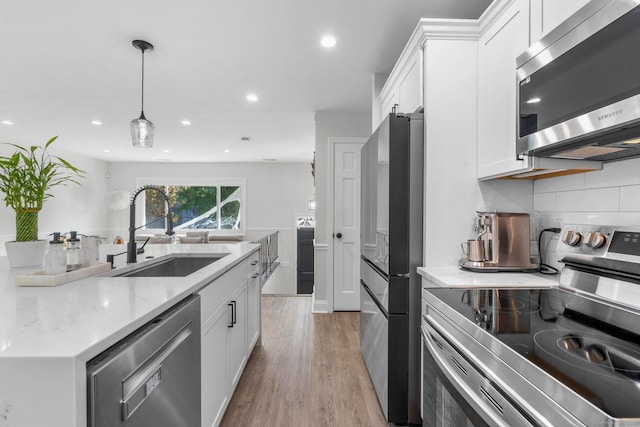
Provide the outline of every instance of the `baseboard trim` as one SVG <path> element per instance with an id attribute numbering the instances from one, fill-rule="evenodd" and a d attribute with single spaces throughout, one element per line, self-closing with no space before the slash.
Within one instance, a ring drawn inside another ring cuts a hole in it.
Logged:
<path id="1" fill-rule="evenodd" d="M 315 294 L 316 293 L 312 294 L 312 313 L 329 313 L 329 305 L 327 300 L 316 300 L 315 295 Z"/>

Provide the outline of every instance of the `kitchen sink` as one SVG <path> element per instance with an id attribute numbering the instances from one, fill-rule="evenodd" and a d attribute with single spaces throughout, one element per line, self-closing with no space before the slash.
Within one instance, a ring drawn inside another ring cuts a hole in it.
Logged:
<path id="1" fill-rule="evenodd" d="M 226 254 L 175 254 L 162 257 L 156 260 L 144 262 L 139 265 L 134 265 L 119 269 L 107 274 L 107 276 L 116 277 L 185 277 L 223 258 Z"/>

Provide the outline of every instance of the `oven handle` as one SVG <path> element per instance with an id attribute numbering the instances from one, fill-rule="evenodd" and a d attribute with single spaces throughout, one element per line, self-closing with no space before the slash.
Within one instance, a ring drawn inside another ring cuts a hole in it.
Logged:
<path id="1" fill-rule="evenodd" d="M 432 316 L 427 315 L 422 318 L 427 322 L 422 325 L 422 337 L 431 355 L 440 369 L 450 382 L 469 400 L 471 405 L 491 419 L 494 424 L 501 427 L 512 427 L 501 415 L 504 413 L 504 407 L 497 402 L 486 388 L 480 385 L 479 390 L 484 395 L 485 399 L 468 384 L 463 378 L 468 374 L 455 356 L 467 362 L 476 373 L 486 380 L 490 385 L 505 401 L 509 405 L 526 420 L 528 426 L 545 427 L 552 427 L 554 426 L 527 404 L 529 410 L 525 410 L 516 400 L 521 401 L 513 391 L 509 394 L 503 390 L 507 387 L 501 386 L 500 381 L 490 374 L 488 369 L 484 369 L 472 361 L 472 357 L 460 349 L 462 347 L 453 336 L 446 331 Z M 446 344 L 451 352 L 451 364 L 442 357 L 441 351 L 445 345 L 436 339 L 435 335 L 439 336 Z M 454 366 L 458 369 L 459 375 L 454 370 Z"/>

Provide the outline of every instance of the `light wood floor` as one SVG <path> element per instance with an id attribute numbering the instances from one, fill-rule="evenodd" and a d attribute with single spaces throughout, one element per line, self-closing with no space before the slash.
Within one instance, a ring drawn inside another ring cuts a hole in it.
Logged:
<path id="1" fill-rule="evenodd" d="M 387 426 L 359 350 L 359 313 L 311 314 L 311 297 L 262 296 L 262 346 L 255 348 L 221 423 L 222 427 L 251 426 L 323 426 Z"/>

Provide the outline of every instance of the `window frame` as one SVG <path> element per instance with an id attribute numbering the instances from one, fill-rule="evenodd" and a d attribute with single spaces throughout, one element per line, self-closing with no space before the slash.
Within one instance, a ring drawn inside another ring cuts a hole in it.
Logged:
<path id="1" fill-rule="evenodd" d="M 174 229 L 177 235 L 183 231 L 208 230 L 211 235 L 246 236 L 246 178 L 195 178 L 179 177 L 175 178 L 167 177 L 138 177 L 136 180 L 137 188 L 147 185 L 180 186 L 214 186 L 218 187 L 227 186 L 237 186 L 241 188 L 240 201 L 240 227 L 237 229 Z M 145 221 L 145 191 L 138 196 L 136 203 L 136 223 L 139 228 L 139 232 L 143 234 L 165 234 L 166 228 L 152 228 L 140 227 Z M 217 190 L 218 204 L 220 198 L 221 192 Z M 220 218 L 220 213 L 218 210 L 218 218 Z"/>

